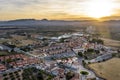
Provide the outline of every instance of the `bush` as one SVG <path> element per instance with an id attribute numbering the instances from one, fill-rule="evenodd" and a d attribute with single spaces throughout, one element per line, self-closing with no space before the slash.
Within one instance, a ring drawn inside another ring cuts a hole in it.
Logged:
<path id="1" fill-rule="evenodd" d="M 99 54 L 101 52 L 99 50 L 95 50 L 96 54 Z"/>
<path id="2" fill-rule="evenodd" d="M 92 39 L 92 40 L 88 42 L 93 43 L 104 44 L 104 41 L 100 39 Z"/>
<path id="3" fill-rule="evenodd" d="M 87 52 L 94 52 L 94 49 L 88 49 Z"/>
<path id="4" fill-rule="evenodd" d="M 83 57 L 83 53 L 82 52 L 78 52 L 78 55 L 81 57 Z"/>
<path id="5" fill-rule="evenodd" d="M 83 75 L 88 75 L 89 73 L 85 71 L 84 71 L 79 72 Z"/>
<path id="6" fill-rule="evenodd" d="M 8 78 L 4 78 L 3 80 L 10 80 Z"/>
<path id="7" fill-rule="evenodd" d="M 62 39 L 61 37 L 60 42 L 63 43 L 65 39 L 63 37 Z"/>
<path id="8" fill-rule="evenodd" d="M 66 79 L 69 80 L 74 76 L 74 73 L 72 72 L 68 72 L 66 75 Z"/>
<path id="9" fill-rule="evenodd" d="M 7 74 L 3 74 L 3 76 L 7 76 Z"/>
<path id="10" fill-rule="evenodd" d="M 86 63 L 83 59 L 82 62 L 83 66 L 87 65 L 86 64 Z"/>

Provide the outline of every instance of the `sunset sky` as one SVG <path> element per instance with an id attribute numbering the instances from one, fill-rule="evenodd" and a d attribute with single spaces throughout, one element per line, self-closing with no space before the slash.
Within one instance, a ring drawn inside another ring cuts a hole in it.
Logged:
<path id="1" fill-rule="evenodd" d="M 41 19 L 46 18 L 52 20 L 50 19 L 59 20 L 72 20 L 89 19 L 120 19 L 120 0 L 0 0 L 0 20 L 5 20 L 22 19 L 28 18 Z"/>

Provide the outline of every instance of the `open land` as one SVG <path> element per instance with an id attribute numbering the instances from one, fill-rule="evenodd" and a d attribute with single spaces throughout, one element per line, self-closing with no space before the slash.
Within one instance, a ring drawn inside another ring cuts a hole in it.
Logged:
<path id="1" fill-rule="evenodd" d="M 120 58 L 113 58 L 109 60 L 104 62 L 91 64 L 90 63 L 89 67 L 94 70 L 96 74 L 103 78 L 107 79 L 108 80 L 119 80 L 120 78 Z"/>
<path id="2" fill-rule="evenodd" d="M 100 39 L 104 40 L 104 44 L 107 46 L 118 47 L 120 47 L 120 41 L 111 39 L 103 38 Z"/>

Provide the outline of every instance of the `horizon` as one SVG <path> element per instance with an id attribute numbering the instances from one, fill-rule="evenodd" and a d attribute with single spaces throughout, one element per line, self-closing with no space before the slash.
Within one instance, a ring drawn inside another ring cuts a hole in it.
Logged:
<path id="1" fill-rule="evenodd" d="M 119 21 L 120 19 L 109 19 L 105 20 L 95 19 L 69 19 L 71 20 L 67 19 L 63 20 L 65 19 L 50 19 L 44 18 L 40 19 L 30 18 L 19 18 L 17 19 L 12 19 L 4 20 L 0 20 L 0 21 L 4 21 L 2 22 L 7 21 L 14 21 L 19 20 L 17 21 L 22 20 L 34 20 L 38 21 L 36 20 L 40 21 L 42 20 L 51 21 L 95 21 L 99 22 L 110 21 Z"/>
<path id="2" fill-rule="evenodd" d="M 38 20 L 46 18 L 49 20 L 97 20 L 101 21 L 108 20 L 119 20 L 120 18 L 120 1 L 118 0 L 107 0 L 103 1 L 97 0 L 73 0 L 75 1 L 71 0 L 67 1 L 61 0 L 62 1 L 54 0 L 50 0 L 52 1 L 46 0 L 28 0 L 30 1 L 23 0 L 17 1 L 19 0 L 0 0 L 0 12 L 1 18 L 0 16 L 0 21 L 12 20 L 19 19 L 38 19 Z"/>

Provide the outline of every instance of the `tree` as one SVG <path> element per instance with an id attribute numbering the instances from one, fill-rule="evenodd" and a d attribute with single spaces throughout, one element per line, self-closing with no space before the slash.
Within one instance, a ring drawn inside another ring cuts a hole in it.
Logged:
<path id="1" fill-rule="evenodd" d="M 66 75 L 66 80 L 70 80 L 74 75 L 74 73 L 70 71 L 70 73 L 69 71 Z"/>
<path id="2" fill-rule="evenodd" d="M 94 49 L 88 49 L 87 52 L 94 52 Z"/>
<path id="3" fill-rule="evenodd" d="M 96 54 L 99 54 L 101 52 L 99 50 L 95 50 Z"/>
<path id="4" fill-rule="evenodd" d="M 65 39 L 63 37 L 62 39 L 61 37 L 60 42 L 63 43 Z"/>
<path id="5" fill-rule="evenodd" d="M 100 39 L 92 39 L 92 40 L 88 42 L 93 43 L 104 44 L 104 41 Z"/>
<path id="6" fill-rule="evenodd" d="M 82 60 L 82 61 L 83 66 L 87 65 L 86 64 L 84 60 Z"/>
<path id="7" fill-rule="evenodd" d="M 10 80 L 8 78 L 4 78 L 3 80 Z"/>
<path id="8" fill-rule="evenodd" d="M 39 72 L 37 76 L 38 79 L 44 80 L 43 76 L 41 72 Z"/>
<path id="9" fill-rule="evenodd" d="M 2 75 L 4 76 L 4 77 L 8 75 L 6 73 Z"/>
<path id="10" fill-rule="evenodd" d="M 78 55 L 81 57 L 83 57 L 83 53 L 82 52 L 78 52 Z"/>

